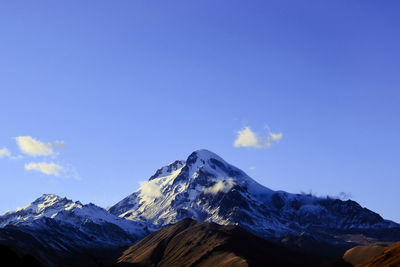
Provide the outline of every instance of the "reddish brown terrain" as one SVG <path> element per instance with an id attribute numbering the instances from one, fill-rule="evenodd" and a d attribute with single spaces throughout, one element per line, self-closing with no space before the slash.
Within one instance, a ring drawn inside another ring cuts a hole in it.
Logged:
<path id="1" fill-rule="evenodd" d="M 212 267 L 224 266 L 311 266 L 312 264 L 307 257 L 301 254 L 259 238 L 240 228 L 234 225 L 226 226 L 222 226 L 212 223 L 197 222 L 190 219 L 185 219 L 177 223 L 162 229 L 151 234 L 138 243 L 129 247 L 118 260 L 118 265 L 129 266 L 214 266 Z"/>
<path id="2" fill-rule="evenodd" d="M 370 245 L 368 246 L 357 246 L 350 249 L 344 254 L 343 258 L 346 262 L 350 263 L 355 266 L 366 262 L 383 252 L 387 247 L 388 246 L 376 245 Z"/>
<path id="3" fill-rule="evenodd" d="M 368 262 L 357 265 L 357 267 L 396 267 L 400 266 L 400 242 L 398 242 L 386 249 L 381 253 L 377 255 L 370 260 Z"/>

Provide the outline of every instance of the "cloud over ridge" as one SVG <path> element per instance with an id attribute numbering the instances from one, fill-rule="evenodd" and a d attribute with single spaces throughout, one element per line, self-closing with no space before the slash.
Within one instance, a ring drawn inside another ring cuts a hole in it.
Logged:
<path id="1" fill-rule="evenodd" d="M 161 196 L 162 194 L 159 185 L 152 181 L 142 181 L 144 182 L 140 182 L 141 188 L 141 192 L 140 194 L 143 199 L 149 200 L 153 200 L 156 198 Z"/>
<path id="2" fill-rule="evenodd" d="M 212 186 L 204 189 L 204 193 L 212 194 L 214 195 L 218 193 L 218 192 L 222 192 L 226 193 L 236 185 L 235 181 L 231 178 L 227 178 L 229 179 L 219 181 Z"/>

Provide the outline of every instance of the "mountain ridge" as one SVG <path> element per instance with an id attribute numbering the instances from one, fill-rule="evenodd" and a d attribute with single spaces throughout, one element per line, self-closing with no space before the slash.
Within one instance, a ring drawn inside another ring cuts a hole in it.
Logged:
<path id="1" fill-rule="evenodd" d="M 0 218 L 0 243 L 9 247 L 16 251 L 20 251 L 34 256 L 45 266 L 97 266 L 95 260 L 104 254 L 115 253 L 119 246 L 132 244 L 148 234 L 148 229 L 144 225 L 123 219 L 111 214 L 106 210 L 91 203 L 85 204 L 52 194 L 44 194 L 25 207 L 12 212 L 8 212 Z"/>
<path id="2" fill-rule="evenodd" d="M 387 229 L 395 229 L 393 239 L 400 238 L 400 225 L 391 221 L 383 219 L 379 214 L 362 207 L 357 202 L 350 200 L 344 201 L 328 197 L 324 198 L 301 194 L 294 194 L 283 191 L 274 191 L 258 183 L 241 170 L 231 165 L 214 153 L 204 149 L 192 152 L 185 161 L 179 160 L 161 168 L 146 182 L 139 189 L 110 208 L 109 212 L 118 216 L 131 220 L 148 224 L 155 229 L 178 221 L 187 217 L 200 221 L 213 222 L 223 225 L 232 224 L 237 224 L 261 237 L 269 239 L 278 239 L 288 235 L 297 235 L 304 233 L 332 242 L 348 242 L 337 237 L 346 234 L 370 234 L 374 237 L 379 237 Z M 149 189 L 154 190 L 149 195 Z M 386 233 L 384 238 L 390 238 Z"/>

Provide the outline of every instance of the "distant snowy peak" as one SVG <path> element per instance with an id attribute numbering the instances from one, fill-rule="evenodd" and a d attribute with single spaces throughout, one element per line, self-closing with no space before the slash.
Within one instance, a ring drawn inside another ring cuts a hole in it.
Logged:
<path id="1" fill-rule="evenodd" d="M 52 217 L 54 220 L 59 221 L 63 223 L 68 223 L 79 227 L 89 222 L 99 225 L 104 224 L 112 224 L 118 226 L 126 232 L 135 236 L 143 236 L 147 233 L 145 229 L 145 225 L 138 223 L 132 222 L 109 213 L 108 211 L 91 203 L 90 204 L 82 205 L 72 209 L 66 209 L 59 212 Z"/>
<path id="2" fill-rule="evenodd" d="M 52 194 L 45 194 L 40 197 L 28 205 L 15 211 L 8 212 L 2 216 L 0 216 L 0 227 L 10 224 L 18 225 L 17 224 L 29 223 L 35 220 L 39 219 L 43 217 L 49 217 L 51 218 L 55 216 L 60 212 L 64 210 L 70 210 L 78 208 L 82 208 L 83 206 L 79 201 L 75 202 L 66 198 L 62 198 L 56 195 Z"/>
<path id="3" fill-rule="evenodd" d="M 58 255 L 69 258 L 77 252 L 85 253 L 89 250 L 95 249 L 114 248 L 125 245 L 134 243 L 150 233 L 146 225 L 139 222 L 130 221 L 111 214 L 106 210 L 91 203 L 84 205 L 78 201 L 74 201 L 51 194 L 47 194 L 40 197 L 25 207 L 17 210 L 13 212 L 9 212 L 0 217 L 0 237 L 5 243 L 10 241 L 13 243 L 17 240 L 17 246 L 21 246 L 18 250 L 30 249 L 33 245 L 39 252 L 46 251 L 49 253 L 43 254 L 39 253 L 46 266 L 64 266 L 64 264 L 55 264 L 52 260 L 58 260 Z"/>
<path id="4" fill-rule="evenodd" d="M 45 218 L 49 218 L 62 224 L 68 224 L 79 228 L 88 222 L 99 225 L 104 224 L 113 224 L 119 227 L 128 233 L 133 234 L 136 236 L 142 236 L 146 233 L 145 226 L 139 223 L 129 221 L 109 213 L 107 210 L 91 203 L 83 205 L 81 202 L 77 201 L 76 202 L 53 194 L 44 194 L 30 204 L 13 212 L 8 212 L 2 216 L 0 216 L 0 227 L 3 227 L 7 225 L 33 225 L 40 226 L 41 223 L 46 221 Z"/>

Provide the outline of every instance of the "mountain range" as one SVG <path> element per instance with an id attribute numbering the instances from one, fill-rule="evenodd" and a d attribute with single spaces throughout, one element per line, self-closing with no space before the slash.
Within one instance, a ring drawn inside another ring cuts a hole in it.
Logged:
<path id="1" fill-rule="evenodd" d="M 149 234 L 188 218 L 198 221 L 243 229 L 251 235 L 301 253 L 322 255 L 328 257 L 340 256 L 347 249 L 370 240 L 393 242 L 400 240 L 400 224 L 384 219 L 378 214 L 361 206 L 354 201 L 319 197 L 307 194 L 294 194 L 283 191 L 275 191 L 260 184 L 239 169 L 231 165 L 215 154 L 207 150 L 199 150 L 190 154 L 186 160 L 178 160 L 157 170 L 139 189 L 117 203 L 107 210 L 92 204 L 84 204 L 51 194 L 45 194 L 27 206 L 0 216 L 0 243 L 8 246 L 14 250 L 32 255 L 48 266 L 61 265 L 85 266 L 96 265 L 100 262 L 112 263 L 122 254 L 128 257 L 127 249 Z"/>

